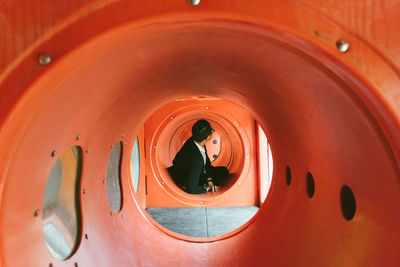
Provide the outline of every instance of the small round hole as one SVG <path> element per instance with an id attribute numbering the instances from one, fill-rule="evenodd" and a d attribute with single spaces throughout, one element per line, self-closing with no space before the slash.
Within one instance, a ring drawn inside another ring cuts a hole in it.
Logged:
<path id="1" fill-rule="evenodd" d="M 340 196 L 341 207 L 342 213 L 344 217 L 346 220 L 350 220 L 354 217 L 356 210 L 356 203 L 354 195 L 352 191 L 348 186 L 344 185 L 341 189 Z"/>
<path id="2" fill-rule="evenodd" d="M 87 240 L 88 239 L 88 235 L 86 233 L 85 235 L 85 239 Z"/>
<path id="3" fill-rule="evenodd" d="M 292 178 L 291 170 L 289 166 L 287 166 L 286 169 L 286 184 L 289 186 L 291 184 Z"/>
<path id="4" fill-rule="evenodd" d="M 217 144 L 217 140 L 213 140 L 212 142 L 214 145 Z"/>
<path id="5" fill-rule="evenodd" d="M 309 198 L 312 198 L 315 192 L 315 184 L 314 179 L 311 173 L 309 171 L 307 174 L 307 193 Z"/>

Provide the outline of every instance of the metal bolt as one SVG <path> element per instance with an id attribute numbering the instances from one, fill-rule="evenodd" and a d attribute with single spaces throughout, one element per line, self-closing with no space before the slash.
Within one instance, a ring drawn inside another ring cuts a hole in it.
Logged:
<path id="1" fill-rule="evenodd" d="M 162 181 L 161 184 L 164 185 L 165 183 L 166 182 Z"/>
<path id="2" fill-rule="evenodd" d="M 86 194 L 86 189 L 83 189 L 83 194 Z"/>
<path id="3" fill-rule="evenodd" d="M 41 53 L 38 57 L 38 62 L 42 65 L 46 65 L 50 63 L 52 58 L 51 57 L 49 54 L 45 53 Z"/>
<path id="4" fill-rule="evenodd" d="M 235 126 L 238 127 L 240 125 L 237 123 L 235 123 Z"/>
<path id="5" fill-rule="evenodd" d="M 339 40 L 336 42 L 336 46 L 339 51 L 344 53 L 348 51 L 350 46 L 348 42 L 344 40 Z"/>
<path id="6" fill-rule="evenodd" d="M 85 239 L 87 240 L 88 239 L 88 235 L 86 233 L 85 235 Z"/>
<path id="7" fill-rule="evenodd" d="M 207 105 L 205 108 L 207 111 L 209 109 Z"/>
<path id="8" fill-rule="evenodd" d="M 200 202 L 200 205 L 203 205 L 203 202 Z"/>
<path id="9" fill-rule="evenodd" d="M 199 4 L 200 2 L 200 0 L 188 0 L 189 4 L 195 6 Z"/>
<path id="10" fill-rule="evenodd" d="M 37 217 L 39 214 L 39 210 L 35 210 L 34 212 L 34 216 Z"/>
<path id="11" fill-rule="evenodd" d="M 79 134 L 76 138 L 77 141 L 80 140 L 80 136 Z"/>
<path id="12" fill-rule="evenodd" d="M 51 153 L 51 157 L 54 157 L 56 155 L 56 151 L 52 151 Z"/>

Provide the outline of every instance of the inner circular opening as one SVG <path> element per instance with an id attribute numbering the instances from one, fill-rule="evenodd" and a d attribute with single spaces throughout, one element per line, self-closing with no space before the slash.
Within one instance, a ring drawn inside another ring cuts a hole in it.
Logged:
<path id="1" fill-rule="evenodd" d="M 146 180 L 142 186 L 146 186 L 146 203 L 143 207 L 161 229 L 186 236 L 205 238 L 226 235 L 239 228 L 252 218 L 264 201 L 271 183 L 273 163 L 271 149 L 264 131 L 251 113 L 239 105 L 221 98 L 206 96 L 192 96 L 167 103 L 154 112 L 141 127 L 141 133 L 135 139 L 130 165 L 135 194 L 141 191 L 137 173 L 139 167 L 138 146 L 143 138 L 145 158 Z M 192 131 L 200 121 L 209 123 L 210 134 L 196 141 L 196 130 Z M 193 180 L 198 185 L 193 189 Z M 204 159 L 201 153 L 204 149 Z"/>

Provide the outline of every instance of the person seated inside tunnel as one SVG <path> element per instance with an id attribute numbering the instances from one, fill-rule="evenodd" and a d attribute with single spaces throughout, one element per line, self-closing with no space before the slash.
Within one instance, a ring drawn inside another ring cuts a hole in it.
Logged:
<path id="1" fill-rule="evenodd" d="M 194 124 L 192 128 L 192 136 L 187 140 L 185 142 L 183 146 L 176 155 L 173 161 L 173 166 L 169 167 L 168 171 L 175 183 L 182 189 L 188 193 L 193 194 L 202 194 L 202 193 L 218 191 L 221 186 L 221 182 L 228 176 L 229 172 L 227 168 L 222 166 L 218 167 L 212 166 L 206 150 L 205 144 L 211 140 L 214 130 L 208 121 L 201 119 Z"/>

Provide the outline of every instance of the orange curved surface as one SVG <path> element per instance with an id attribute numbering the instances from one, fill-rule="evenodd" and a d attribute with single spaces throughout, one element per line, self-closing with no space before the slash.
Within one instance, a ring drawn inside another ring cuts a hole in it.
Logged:
<path id="1" fill-rule="evenodd" d="M 194 7 L 181 0 L 159 1 L 71 1 L 62 4 L 44 0 L 1 2 L 0 70 L 0 263 L 4 266 L 72 266 L 75 262 L 80 266 L 397 266 L 400 262 L 399 246 L 400 198 L 399 182 L 400 142 L 400 36 L 396 33 L 400 23 L 400 1 L 361 2 L 353 0 L 340 4 L 329 1 L 302 0 L 294 1 L 202 1 Z M 129 172 L 131 148 L 136 136 L 145 134 L 142 126 L 151 115 L 163 105 L 174 100 L 199 95 L 218 97 L 239 105 L 251 113 L 263 128 L 273 149 L 274 175 L 270 192 L 256 216 L 244 227 L 218 241 L 199 244 L 195 240 L 185 241 L 161 230 L 150 221 L 141 208 L 145 195 L 139 191 L 135 196 Z M 50 156 L 53 150 L 59 155 L 76 145 L 83 148 L 81 184 L 82 237 L 76 252 L 65 261 L 53 259 L 43 240 L 43 220 L 33 212 L 41 211 L 47 178 L 57 158 Z M 124 141 L 121 176 L 123 195 L 122 211 L 111 216 L 104 183 L 111 144 Z M 354 192 L 357 207 L 354 219 L 344 220 L 340 207 L 340 190 L 345 184 Z M 315 195 L 311 198 L 307 197 L 306 176 L 309 171 L 315 179 Z M 50 54 L 53 60 L 47 65 L 39 65 L 37 58 L 43 52 Z M 345 39 L 351 46 L 346 53 L 339 52 L 335 43 Z M 287 165 L 292 171 L 292 183 L 288 187 L 285 180 Z"/>

